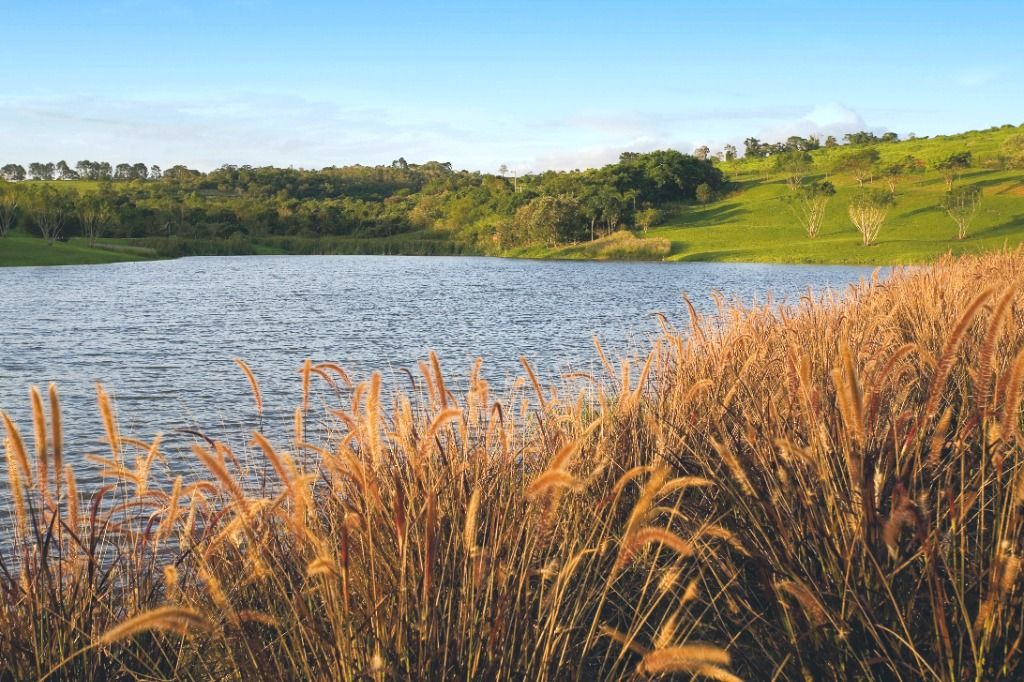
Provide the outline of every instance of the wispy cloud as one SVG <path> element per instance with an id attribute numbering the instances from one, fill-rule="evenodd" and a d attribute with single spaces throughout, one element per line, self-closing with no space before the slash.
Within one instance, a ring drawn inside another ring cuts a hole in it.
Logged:
<path id="1" fill-rule="evenodd" d="M 333 103 L 262 95 L 243 95 L 212 98 L 147 98 L 111 100 L 91 97 L 0 97 L 0 125 L 7 134 L 5 160 L 27 161 L 57 158 L 101 158 L 113 160 L 141 160 L 168 164 L 182 162 L 209 169 L 225 163 L 296 165 L 315 167 L 338 164 L 387 162 L 400 156 L 424 161 L 440 148 L 457 153 L 482 142 L 481 134 L 438 120 L 407 121 L 375 108 L 342 107 Z"/>
<path id="2" fill-rule="evenodd" d="M 1004 74 L 1006 70 L 1003 66 L 980 65 L 961 68 L 953 72 L 952 76 L 954 83 L 962 87 L 973 88 L 988 84 L 999 80 Z"/>

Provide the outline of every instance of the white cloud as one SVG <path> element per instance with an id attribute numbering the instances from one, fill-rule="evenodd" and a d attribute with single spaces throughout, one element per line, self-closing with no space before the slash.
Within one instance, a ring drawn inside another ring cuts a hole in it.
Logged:
<path id="1" fill-rule="evenodd" d="M 763 130 L 760 137 L 768 141 L 780 141 L 794 135 L 803 136 L 816 135 L 823 139 L 831 134 L 840 139 L 846 133 L 869 130 L 868 126 L 861 115 L 854 110 L 839 103 L 827 103 L 814 106 L 810 111 L 796 119 L 779 123 Z"/>

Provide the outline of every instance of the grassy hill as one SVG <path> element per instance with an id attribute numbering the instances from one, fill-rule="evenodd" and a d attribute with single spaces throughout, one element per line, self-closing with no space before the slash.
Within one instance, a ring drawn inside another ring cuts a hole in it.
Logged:
<path id="1" fill-rule="evenodd" d="M 672 246 L 666 260 L 797 262 L 818 263 L 911 263 L 931 260 L 949 251 L 955 254 L 983 251 L 1024 242 L 1024 170 L 1002 170 L 996 161 L 1006 138 L 1023 131 L 1014 127 L 878 145 L 882 166 L 911 155 L 928 163 L 926 172 L 906 177 L 896 190 L 897 197 L 875 246 L 863 247 L 846 211 L 859 186 L 855 178 L 847 174 L 828 174 L 837 156 L 845 151 L 844 147 L 812 151 L 814 162 L 808 180 L 830 180 L 838 191 L 829 205 L 821 234 L 813 241 L 804 234 L 784 200 L 791 190 L 787 187 L 784 174 L 773 171 L 771 159 L 741 160 L 721 165 L 733 181 L 733 190 L 708 206 L 680 206 L 669 212 L 664 224 L 650 231 L 646 238 L 668 240 Z M 965 240 L 956 240 L 956 227 L 940 205 L 946 190 L 942 175 L 931 167 L 933 162 L 962 151 L 972 151 L 974 166 L 963 173 L 957 185 L 978 185 L 983 191 L 982 205 Z M 872 186 L 885 186 L 879 178 Z"/>
<path id="2" fill-rule="evenodd" d="M 785 200 L 790 193 L 785 174 L 775 170 L 773 158 L 743 159 L 719 165 L 731 179 L 729 192 L 705 206 L 681 205 L 667 208 L 661 225 L 630 240 L 617 233 L 596 242 L 550 248 L 529 247 L 509 252 L 518 257 L 574 259 L 610 258 L 646 260 L 864 264 L 906 264 L 927 262 L 949 252 L 955 254 L 976 253 L 1024 242 L 1024 171 L 1002 169 L 999 159 L 1006 138 L 1024 132 L 1024 127 L 1007 127 L 877 145 L 880 168 L 911 155 L 927 163 L 926 171 L 904 177 L 896 190 L 896 204 L 891 208 L 876 244 L 866 248 L 848 216 L 848 204 L 861 187 L 851 174 L 829 172 L 836 160 L 850 149 L 846 146 L 812 151 L 813 164 L 805 182 L 829 180 L 838 191 L 829 204 L 821 233 L 813 240 L 806 236 Z M 956 240 L 956 226 L 940 205 L 947 190 L 941 173 L 932 168 L 934 162 L 963 151 L 971 151 L 974 167 L 964 170 L 956 186 L 977 185 L 983 192 L 982 204 L 965 240 Z M 886 187 L 882 179 L 877 177 L 865 186 Z"/>

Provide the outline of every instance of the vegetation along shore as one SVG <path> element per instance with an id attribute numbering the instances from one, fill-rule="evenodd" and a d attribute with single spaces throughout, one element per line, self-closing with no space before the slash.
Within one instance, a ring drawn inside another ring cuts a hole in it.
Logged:
<path id="1" fill-rule="evenodd" d="M 1024 373 L 1024 251 L 949 258 L 854 287 L 845 296 L 807 297 L 791 309 L 721 307 L 716 318 L 692 317 L 677 329 L 669 320 L 647 356 L 632 366 L 603 358 L 606 376 L 566 378 L 562 386 L 541 386 L 524 359 L 523 379 L 509 395 L 496 395 L 476 371 L 464 394 L 450 391 L 436 358 L 422 365 L 416 391 L 383 399 L 379 374 L 359 382 L 337 365 L 305 363 L 293 422 L 274 440 L 257 430 L 244 450 L 196 435 L 191 473 L 173 475 L 158 434 L 121 432 L 113 400 L 98 387 L 98 415 L 106 433 L 106 452 L 85 456 L 64 449 L 57 387 L 30 391 L 34 424 L 4 423 L 11 528 L 0 547 L 0 668 L 8 679 L 628 679 L 676 673 L 711 679 L 1021 679 L 1024 674 L 1024 599 L 1020 571 L 1024 540 L 1024 455 L 1021 416 Z M 261 411 L 260 369 L 238 362 L 253 387 L 253 412 Z M 85 459 L 104 473 L 101 485 L 79 483 Z"/>
<path id="2" fill-rule="evenodd" d="M 593 170 L 518 175 L 504 167 L 497 174 L 457 171 L 445 162 L 409 163 L 401 158 L 386 166 L 348 166 L 309 170 L 226 166 L 205 174 L 179 165 L 165 170 L 141 163 L 112 165 L 104 162 L 5 164 L 0 171 L 0 265 L 67 264 L 200 255 L 327 254 L 489 255 L 554 258 L 892 264 L 928 262 L 946 253 L 972 253 L 1024 242 L 1024 127 L 1004 126 L 960 134 L 899 140 L 894 134 L 850 133 L 843 140 L 793 137 L 773 145 L 748 137 L 744 150 L 697 148 L 691 155 L 672 150 L 623 154 L 617 163 Z"/>

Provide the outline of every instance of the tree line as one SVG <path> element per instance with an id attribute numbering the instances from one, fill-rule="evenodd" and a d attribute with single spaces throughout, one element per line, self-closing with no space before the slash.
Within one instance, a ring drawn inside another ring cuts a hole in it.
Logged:
<path id="1" fill-rule="evenodd" d="M 153 237 L 193 239 L 244 239 L 273 236 L 378 238 L 423 231 L 442 231 L 469 248 L 485 252 L 531 244 L 550 245 L 596 239 L 622 228 L 646 229 L 656 222 L 660 207 L 672 202 L 707 201 L 725 188 L 726 177 L 711 161 L 670 149 L 645 153 L 623 153 L 617 162 L 598 169 L 513 176 L 453 170 L 451 163 L 433 161 L 415 165 L 400 157 L 389 165 L 329 167 L 317 170 L 226 165 L 206 174 L 180 165 L 162 172 L 157 166 L 81 161 L 72 169 L 64 162 L 54 164 L 32 163 L 26 172 L 14 163 L 0 167 L 0 228 L 4 232 L 16 227 L 39 235 L 51 242 L 68 236 Z M 76 179 L 96 181 L 90 184 L 57 182 Z"/>

